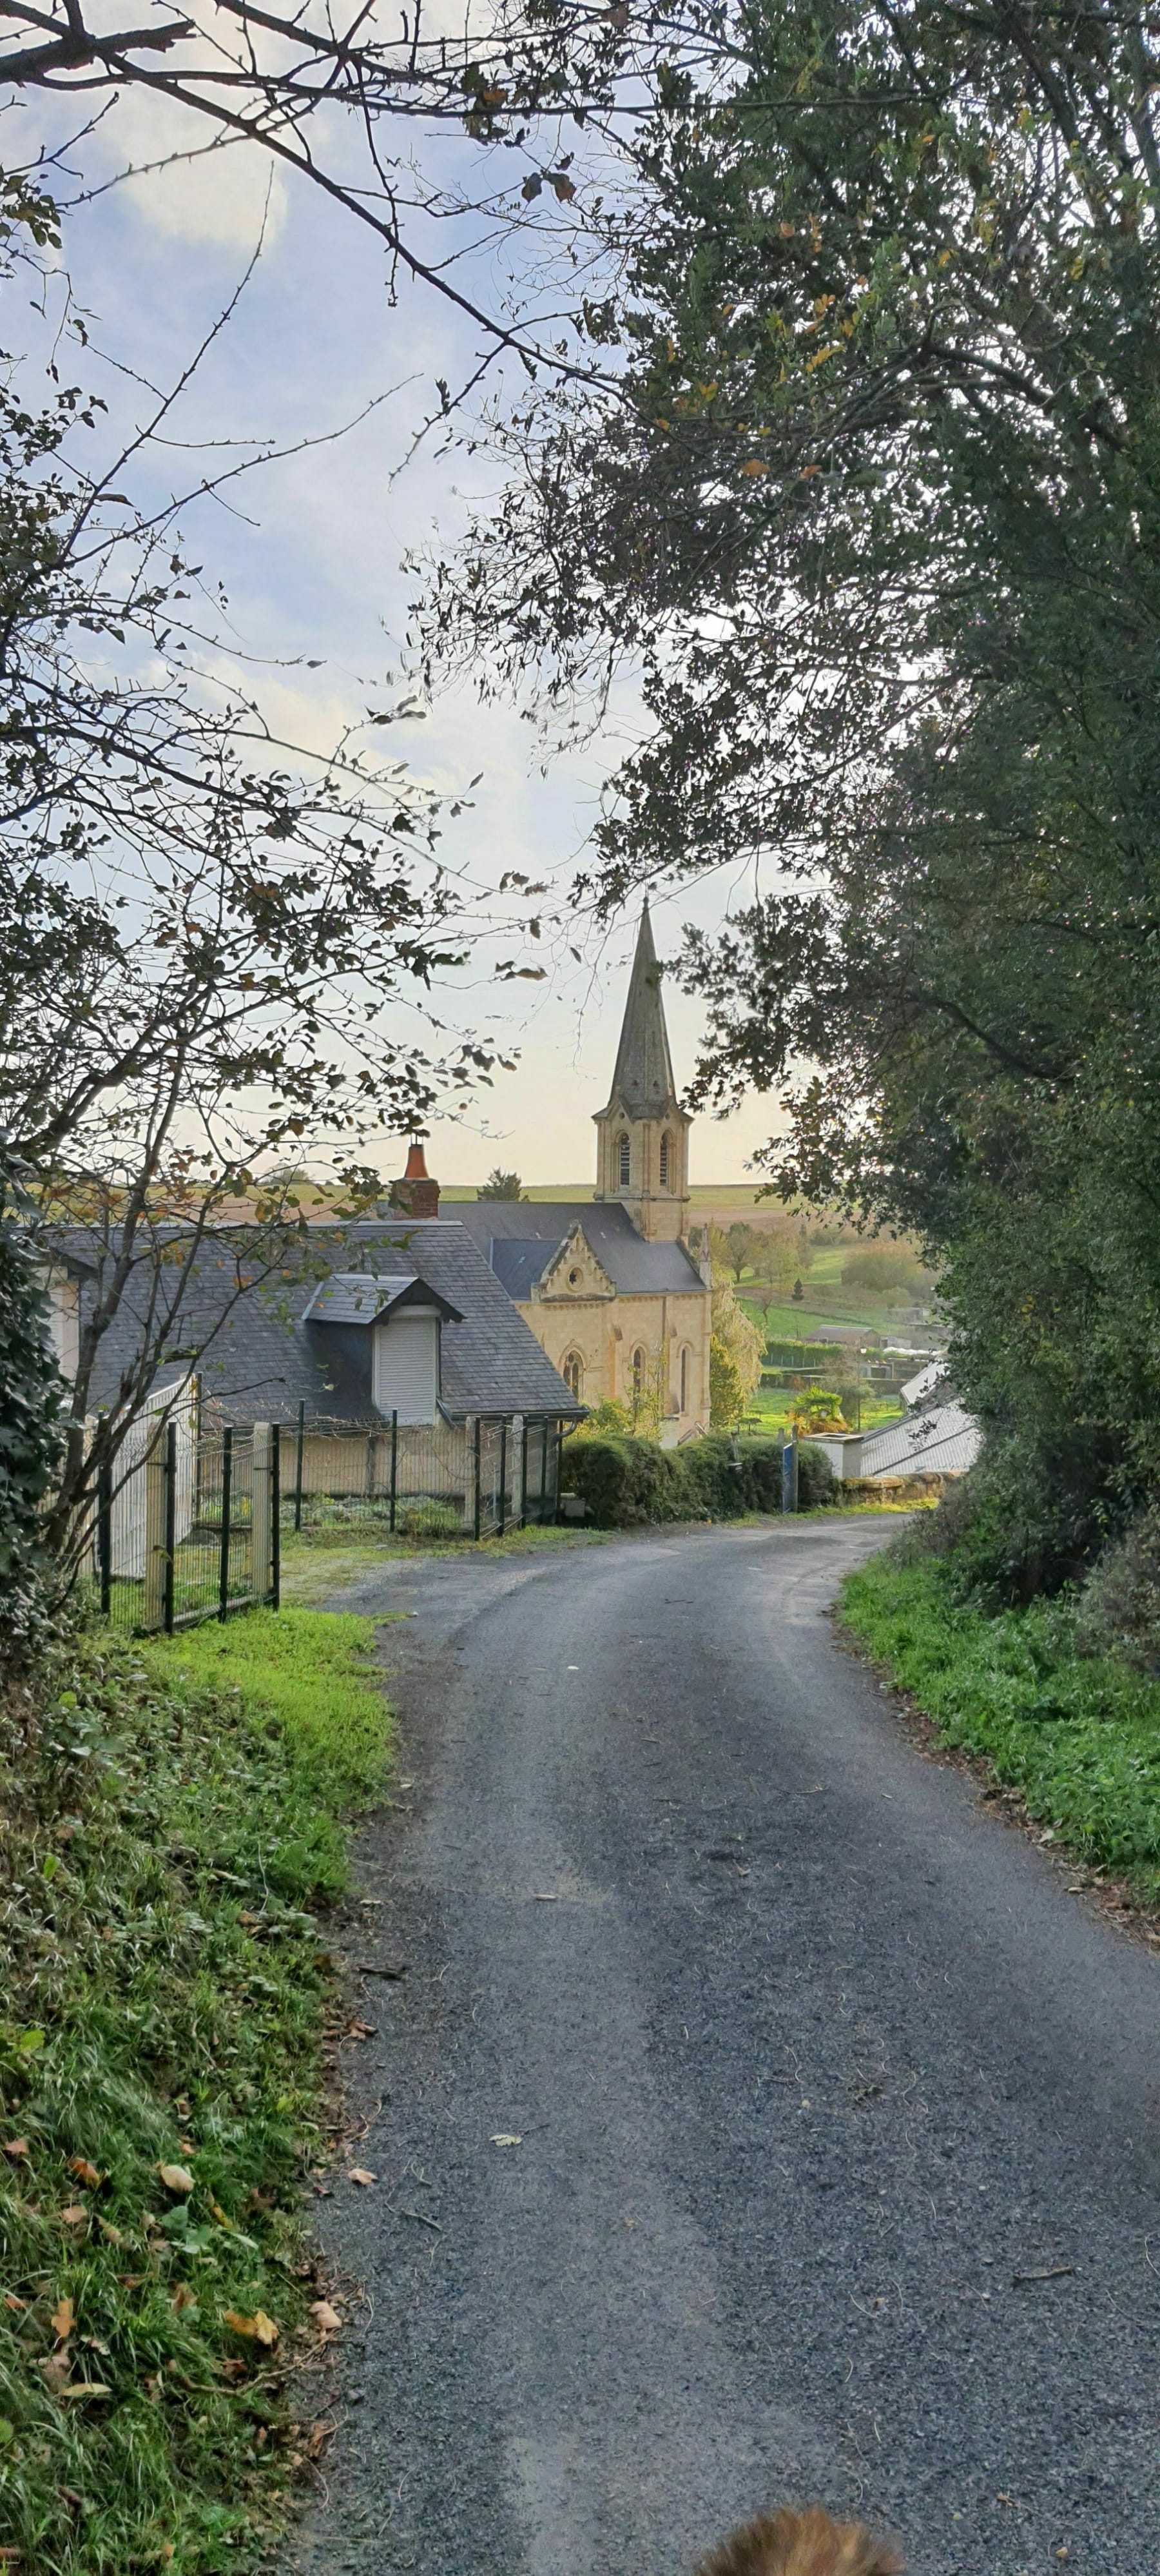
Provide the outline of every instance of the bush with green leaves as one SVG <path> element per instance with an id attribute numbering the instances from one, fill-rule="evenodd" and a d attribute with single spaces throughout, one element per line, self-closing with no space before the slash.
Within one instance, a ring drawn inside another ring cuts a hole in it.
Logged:
<path id="1" fill-rule="evenodd" d="M 779 1512 L 782 1498 L 782 1453 L 779 1441 L 740 1441 L 712 1433 L 675 1449 L 663 1449 L 654 1442 L 632 1437 L 590 1438 L 565 1444 L 561 1464 L 561 1490 L 582 1496 L 597 1527 L 620 1528 L 691 1519 L 728 1519 L 750 1511 Z M 808 1509 L 833 1501 L 838 1489 L 824 1452 L 807 1444 L 799 1450 L 799 1504 Z"/>
<path id="2" fill-rule="evenodd" d="M 32 1256 L 0 1167 L 0 1673 L 23 1667 L 45 1640 L 52 1578 L 40 1535 L 44 1507 L 62 1452 L 66 1392 L 48 1338 L 48 1300 L 37 1278 Z"/>

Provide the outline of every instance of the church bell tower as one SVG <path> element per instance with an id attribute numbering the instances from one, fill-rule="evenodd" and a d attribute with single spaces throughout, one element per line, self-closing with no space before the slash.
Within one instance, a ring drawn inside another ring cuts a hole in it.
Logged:
<path id="1" fill-rule="evenodd" d="M 687 1168 L 690 1115 L 681 1107 L 675 1087 L 660 988 L 660 979 L 646 900 L 642 916 L 609 1102 L 595 1118 L 598 1134 L 597 1201 L 620 1201 L 628 1210 L 639 1233 L 648 1241 L 676 1240 L 686 1236 L 689 1210 Z"/>

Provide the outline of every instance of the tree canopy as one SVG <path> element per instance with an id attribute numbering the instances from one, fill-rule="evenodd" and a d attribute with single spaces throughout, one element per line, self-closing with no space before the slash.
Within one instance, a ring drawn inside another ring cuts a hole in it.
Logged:
<path id="1" fill-rule="evenodd" d="M 573 725 L 626 656 L 640 668 L 649 724 L 614 782 L 586 890 L 605 909 L 639 883 L 746 865 L 757 887 L 719 938 L 689 932 L 682 971 L 709 1009 L 698 1097 L 726 1102 L 753 1084 L 788 1104 L 789 1128 L 766 1158 L 780 1184 L 911 1229 L 943 1262 L 961 1386 L 1020 1465 L 1026 1561 L 1057 1575 L 1152 1479 L 1160 1396 L 1160 1135 L 1156 1105 L 1160 564 L 1160 52 L 1143 8 L 922 0 L 906 11 L 762 0 L 743 10 L 689 15 L 632 152 L 616 395 L 532 399 L 507 434 L 507 497 L 433 586 L 426 627 L 430 655 L 487 654 L 494 685 L 533 686 L 546 721 Z"/>

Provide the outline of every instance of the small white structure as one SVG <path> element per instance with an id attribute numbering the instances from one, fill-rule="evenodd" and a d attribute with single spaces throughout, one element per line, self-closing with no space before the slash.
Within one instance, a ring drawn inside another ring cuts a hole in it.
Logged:
<path id="1" fill-rule="evenodd" d="M 824 1450 L 839 1481 L 904 1478 L 914 1475 L 958 1475 L 966 1472 L 979 1454 L 982 1436 L 976 1421 L 955 1399 L 919 1408 L 900 1419 L 863 1434 L 818 1435 L 812 1443 Z"/>

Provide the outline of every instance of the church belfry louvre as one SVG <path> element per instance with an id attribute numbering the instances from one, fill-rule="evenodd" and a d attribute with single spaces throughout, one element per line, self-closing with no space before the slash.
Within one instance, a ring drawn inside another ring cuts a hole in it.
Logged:
<path id="1" fill-rule="evenodd" d="M 595 1199 L 575 1202 L 478 1201 L 455 1209 L 575 1398 L 592 1407 L 611 1397 L 627 1405 L 639 1423 L 669 1445 L 708 1427 L 711 1302 L 708 1268 L 688 1249 L 688 1117 L 675 1085 L 648 906 L 643 911 L 609 1098 L 596 1115 L 597 1167 Z"/>

